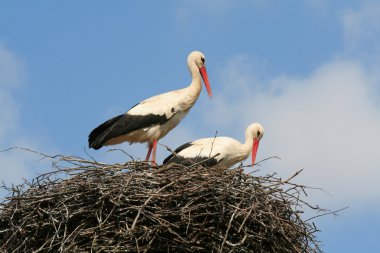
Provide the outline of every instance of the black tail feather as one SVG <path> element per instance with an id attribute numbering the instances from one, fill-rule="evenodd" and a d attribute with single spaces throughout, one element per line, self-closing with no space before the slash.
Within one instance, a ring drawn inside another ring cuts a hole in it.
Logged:
<path id="1" fill-rule="evenodd" d="M 189 158 L 185 158 L 177 155 L 177 156 L 172 154 L 163 161 L 163 164 L 171 163 L 184 165 L 185 166 L 190 166 L 194 164 L 201 164 L 201 165 L 209 167 L 218 164 L 221 160 L 218 161 L 214 156 L 214 158 L 202 157 L 196 156 L 198 157 Z"/>
<path id="2" fill-rule="evenodd" d="M 108 139 L 104 138 L 108 135 L 110 129 L 114 123 L 118 121 L 124 114 L 121 114 L 108 120 L 92 130 L 88 137 L 89 148 L 92 148 L 96 150 L 100 149 L 103 145 L 106 140 Z"/>

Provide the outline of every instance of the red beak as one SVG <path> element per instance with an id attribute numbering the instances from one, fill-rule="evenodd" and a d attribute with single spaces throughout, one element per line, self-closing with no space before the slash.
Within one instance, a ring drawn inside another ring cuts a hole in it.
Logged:
<path id="1" fill-rule="evenodd" d="M 204 65 L 201 69 L 200 67 L 200 73 L 202 77 L 208 93 L 211 98 L 212 96 L 212 94 L 208 78 L 207 72 L 205 67 Z"/>
<path id="2" fill-rule="evenodd" d="M 256 156 L 259 144 L 259 140 L 255 138 L 253 142 L 252 157 L 252 169 L 255 163 Z"/>

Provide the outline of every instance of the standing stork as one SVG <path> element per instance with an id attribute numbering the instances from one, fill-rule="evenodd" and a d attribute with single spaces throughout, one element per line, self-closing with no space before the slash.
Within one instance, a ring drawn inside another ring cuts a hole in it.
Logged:
<path id="1" fill-rule="evenodd" d="M 250 152 L 252 152 L 252 168 L 254 165 L 256 156 L 260 140 L 263 136 L 264 132 L 264 128 L 258 123 L 253 123 L 246 128 L 245 135 L 245 143 L 243 144 L 233 138 L 225 137 L 206 138 L 183 144 L 174 151 L 174 154 L 172 154 L 165 159 L 163 163 L 179 163 L 187 166 L 198 162 L 206 165 L 210 167 L 212 166 L 219 165 L 229 167 L 248 158 Z"/>
<path id="2" fill-rule="evenodd" d="M 201 77 L 203 80 L 210 98 L 212 94 L 205 65 L 205 56 L 199 51 L 191 52 L 186 60 L 191 74 L 192 80 L 191 84 L 185 88 L 161 94 L 147 99 L 137 104 L 125 113 L 112 118 L 106 121 L 94 129 L 89 135 L 88 140 L 90 148 L 99 149 L 104 146 L 119 144 L 126 141 L 130 143 L 141 142 L 139 143 L 147 142 L 149 147 L 146 160 L 149 160 L 153 149 L 152 160 L 156 164 L 156 156 L 157 142 L 176 126 L 184 118 L 196 101 L 199 96 L 202 89 Z"/>

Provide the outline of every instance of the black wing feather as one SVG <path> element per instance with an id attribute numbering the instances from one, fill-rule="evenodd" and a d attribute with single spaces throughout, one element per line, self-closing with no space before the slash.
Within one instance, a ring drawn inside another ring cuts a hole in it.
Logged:
<path id="1" fill-rule="evenodd" d="M 188 142 L 180 146 L 176 149 L 175 149 L 174 153 L 173 153 L 166 158 L 164 159 L 163 164 L 165 164 L 169 162 L 173 157 L 178 157 L 173 154 L 177 154 L 181 151 L 191 146 L 192 144 L 192 142 Z"/>
<path id="2" fill-rule="evenodd" d="M 187 166 L 189 166 L 196 163 L 199 163 L 203 165 L 208 167 L 213 166 L 219 163 L 221 160 L 218 161 L 214 156 L 214 158 L 197 156 L 193 158 L 186 158 L 179 155 L 178 154 L 178 153 L 187 148 L 193 145 L 193 143 L 192 142 L 188 142 L 178 147 L 174 152 L 176 154 L 172 154 L 167 157 L 163 162 L 163 164 L 172 163 L 181 164 Z"/>
<path id="3" fill-rule="evenodd" d="M 202 157 L 198 156 L 193 158 L 187 158 L 177 155 L 178 156 L 174 156 L 168 161 L 166 161 L 166 163 L 172 163 L 181 164 L 185 166 L 190 166 L 196 163 L 198 163 L 204 166 L 211 167 L 209 166 L 213 166 L 219 163 L 221 160 L 218 161 L 215 157 L 213 158 L 206 157 Z M 163 164 L 165 164 L 165 161 L 164 162 Z"/>
<path id="4" fill-rule="evenodd" d="M 169 120 L 164 113 L 164 115 L 149 114 L 145 115 L 135 115 L 123 114 L 115 117 L 103 123 L 93 130 L 90 134 L 88 140 L 90 148 L 98 149 L 102 147 L 104 143 L 111 139 L 124 135 L 136 130 L 141 129 L 155 125 L 159 124 L 163 124 Z"/>

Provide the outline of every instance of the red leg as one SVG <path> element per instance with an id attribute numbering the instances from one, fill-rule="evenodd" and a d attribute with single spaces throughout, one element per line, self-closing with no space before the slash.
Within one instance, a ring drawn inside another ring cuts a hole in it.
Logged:
<path id="1" fill-rule="evenodd" d="M 153 159 L 153 163 L 157 165 L 156 158 L 156 153 L 157 145 L 158 141 L 156 140 L 154 140 L 153 145 L 153 153 L 152 157 Z"/>
<path id="2" fill-rule="evenodd" d="M 148 152 L 146 157 L 146 161 L 150 161 L 149 160 L 153 146 L 153 144 L 150 144 L 149 147 Z"/>

